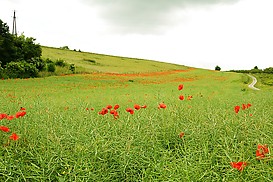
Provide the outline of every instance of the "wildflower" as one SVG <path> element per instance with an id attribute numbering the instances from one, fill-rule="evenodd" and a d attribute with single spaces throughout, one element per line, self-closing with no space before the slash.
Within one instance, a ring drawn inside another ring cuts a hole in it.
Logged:
<path id="1" fill-rule="evenodd" d="M 179 134 L 179 138 L 182 138 L 185 134 L 186 133 L 182 132 Z"/>
<path id="2" fill-rule="evenodd" d="M 15 141 L 19 139 L 19 136 L 15 133 L 11 133 L 13 134 L 9 137 L 10 139 Z"/>
<path id="3" fill-rule="evenodd" d="M 160 103 L 158 107 L 160 109 L 161 108 L 165 109 L 167 107 L 164 103 Z"/>
<path id="4" fill-rule="evenodd" d="M 21 111 L 27 110 L 25 108 L 21 107 L 20 108 Z"/>
<path id="5" fill-rule="evenodd" d="M 112 110 L 111 109 L 110 114 L 114 114 L 116 111 L 117 110 Z"/>
<path id="6" fill-rule="evenodd" d="M 252 106 L 249 102 L 247 105 L 247 109 L 248 108 Z"/>
<path id="7" fill-rule="evenodd" d="M 180 95 L 179 98 L 180 100 L 184 100 L 184 96 L 182 95 Z"/>
<path id="8" fill-rule="evenodd" d="M 235 106 L 234 109 L 236 114 L 239 112 L 240 108 L 240 106 Z"/>
<path id="9" fill-rule="evenodd" d="M 230 165 L 234 168 L 239 169 L 237 170 L 242 171 L 247 165 L 247 163 L 245 162 L 230 162 Z"/>
<path id="10" fill-rule="evenodd" d="M 115 119 L 119 118 L 119 115 L 117 111 L 115 111 L 113 115 L 114 116 L 114 120 Z"/>
<path id="11" fill-rule="evenodd" d="M 190 94 L 190 96 L 188 96 L 187 100 L 191 100 L 193 98 Z"/>
<path id="12" fill-rule="evenodd" d="M 184 84 L 180 84 L 178 87 L 178 90 L 182 90 L 184 86 L 182 85 Z"/>
<path id="13" fill-rule="evenodd" d="M 27 113 L 24 111 L 19 111 L 21 112 L 17 112 L 15 116 L 17 118 L 22 117 Z"/>
<path id="14" fill-rule="evenodd" d="M 134 110 L 131 108 L 128 108 L 125 110 L 131 114 L 134 114 Z"/>
<path id="15" fill-rule="evenodd" d="M 120 107 L 117 103 L 115 106 L 114 106 L 115 111 L 116 110 Z"/>
<path id="16" fill-rule="evenodd" d="M 8 115 L 4 113 L 0 113 L 0 120 L 4 119 L 5 117 L 6 119 Z"/>
<path id="17" fill-rule="evenodd" d="M 141 108 L 148 108 L 146 107 L 148 106 L 145 105 L 141 106 Z"/>
<path id="18" fill-rule="evenodd" d="M 108 109 L 112 109 L 112 105 L 107 105 L 106 108 Z"/>
<path id="19" fill-rule="evenodd" d="M 102 108 L 102 109 L 99 113 L 100 115 L 104 115 L 108 113 L 108 109 L 106 108 Z"/>
<path id="20" fill-rule="evenodd" d="M 0 126 L 0 130 L 2 130 L 4 132 L 9 132 L 10 130 L 8 127 L 4 126 Z"/>
<path id="21" fill-rule="evenodd" d="M 8 120 L 10 120 L 14 119 L 14 116 L 13 115 L 9 115 L 5 118 Z"/>
<path id="22" fill-rule="evenodd" d="M 135 103 L 134 107 L 137 111 L 138 110 L 142 107 L 140 105 L 136 104 Z"/>
<path id="23" fill-rule="evenodd" d="M 86 108 L 86 111 L 90 110 L 88 109 L 90 108 Z"/>
<path id="24" fill-rule="evenodd" d="M 269 149 L 268 149 L 267 145 L 264 145 L 258 144 L 256 152 L 256 159 L 259 160 L 265 158 L 265 155 L 269 153 Z"/>
<path id="25" fill-rule="evenodd" d="M 242 104 L 242 110 L 243 110 L 247 109 L 247 105 L 246 104 Z"/>

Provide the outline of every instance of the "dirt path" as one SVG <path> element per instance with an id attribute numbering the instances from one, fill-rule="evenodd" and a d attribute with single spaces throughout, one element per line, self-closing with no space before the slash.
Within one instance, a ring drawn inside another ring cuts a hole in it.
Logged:
<path id="1" fill-rule="evenodd" d="M 248 76 L 252 78 L 253 79 L 252 83 L 248 85 L 248 87 L 254 90 L 260 90 L 260 89 L 255 87 L 256 82 L 257 84 L 257 79 L 253 76 L 248 74 Z"/>

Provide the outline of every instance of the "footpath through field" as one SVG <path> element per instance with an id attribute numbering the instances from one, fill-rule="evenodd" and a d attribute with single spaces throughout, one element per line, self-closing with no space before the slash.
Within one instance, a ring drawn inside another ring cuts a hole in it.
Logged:
<path id="1" fill-rule="evenodd" d="M 254 90 L 260 90 L 260 89 L 255 87 L 256 82 L 257 84 L 257 79 L 253 76 L 248 74 L 248 76 L 252 78 L 253 79 L 252 83 L 248 85 L 248 87 Z"/>

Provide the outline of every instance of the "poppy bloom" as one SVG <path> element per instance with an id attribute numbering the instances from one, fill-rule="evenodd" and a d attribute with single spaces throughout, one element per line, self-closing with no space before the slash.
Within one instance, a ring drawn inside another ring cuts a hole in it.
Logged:
<path id="1" fill-rule="evenodd" d="M 182 90 L 184 86 L 182 85 L 184 84 L 180 84 L 178 87 L 178 90 Z"/>
<path id="2" fill-rule="evenodd" d="M 116 110 L 120 107 L 117 103 L 115 106 L 114 106 L 115 111 Z"/>
<path id="3" fill-rule="evenodd" d="M 247 105 L 246 104 L 242 104 L 242 110 L 243 110 L 247 109 Z"/>
<path id="4" fill-rule="evenodd" d="M 15 133 L 11 133 L 13 134 L 9 137 L 10 139 L 15 141 L 19 139 L 19 136 Z"/>
<path id="5" fill-rule="evenodd" d="M 252 106 L 249 102 L 247 105 L 247 109 L 248 108 Z"/>
<path id="6" fill-rule="evenodd" d="M 236 106 L 235 105 L 234 110 L 237 115 L 240 109 L 240 106 Z"/>
<path id="7" fill-rule="evenodd" d="M 26 110 L 25 108 L 21 107 L 20 108 L 21 111 Z"/>
<path id="8" fill-rule="evenodd" d="M 107 105 L 106 108 L 108 109 L 112 109 L 112 105 Z"/>
<path id="9" fill-rule="evenodd" d="M 146 107 L 148 106 L 145 105 L 141 106 L 141 108 L 148 108 Z"/>
<path id="10" fill-rule="evenodd" d="M 0 113 L 0 120 L 4 119 L 5 117 L 6 119 L 8 115 L 4 113 Z"/>
<path id="11" fill-rule="evenodd" d="M 115 109 L 114 115 L 113 113 L 114 119 L 118 119 L 119 117 L 119 115 L 117 111 Z"/>
<path id="12" fill-rule="evenodd" d="M 184 100 L 184 96 L 182 95 L 180 95 L 179 98 L 180 100 Z"/>
<path id="13" fill-rule="evenodd" d="M 142 107 L 140 105 L 136 104 L 135 103 L 134 107 L 137 111 L 138 110 Z"/>
<path id="14" fill-rule="evenodd" d="M 116 111 L 117 110 L 112 110 L 111 109 L 110 114 L 114 114 Z"/>
<path id="15" fill-rule="evenodd" d="M 179 138 L 182 138 L 185 134 L 186 133 L 182 132 L 179 134 Z"/>
<path id="16" fill-rule="evenodd" d="M 230 165 L 234 168 L 239 169 L 237 170 L 242 171 L 247 165 L 247 163 L 245 162 L 230 162 Z"/>
<path id="17" fill-rule="evenodd" d="M 269 153 L 269 149 L 268 149 L 267 145 L 264 145 L 258 144 L 256 152 L 256 159 L 259 160 L 265 158 L 265 155 Z"/>
<path id="18" fill-rule="evenodd" d="M 134 114 L 134 110 L 131 108 L 128 108 L 125 110 L 131 114 Z"/>
<path id="19" fill-rule="evenodd" d="M 161 108 L 165 109 L 167 107 L 164 103 L 160 103 L 158 107 L 160 109 Z"/>
<path id="20" fill-rule="evenodd" d="M 8 127 L 4 126 L 0 126 L 0 130 L 2 130 L 4 132 L 9 132 L 10 130 Z"/>
<path id="21" fill-rule="evenodd" d="M 104 115 L 108 113 L 108 109 L 106 108 L 102 108 L 102 109 L 99 113 L 100 115 Z"/>
<path id="22" fill-rule="evenodd" d="M 22 117 L 27 113 L 24 111 L 19 111 L 21 112 L 17 112 L 15 116 L 17 118 Z"/>
<path id="23" fill-rule="evenodd" d="M 187 100 L 191 100 L 193 98 L 190 94 L 190 96 L 188 96 Z"/>
<path id="24" fill-rule="evenodd" d="M 8 120 L 10 120 L 14 119 L 14 116 L 13 115 L 9 115 L 5 118 Z"/>

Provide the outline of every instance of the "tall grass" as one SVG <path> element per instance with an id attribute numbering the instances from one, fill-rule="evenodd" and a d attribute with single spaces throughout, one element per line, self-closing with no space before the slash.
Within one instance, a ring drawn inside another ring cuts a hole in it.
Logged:
<path id="1" fill-rule="evenodd" d="M 20 136 L 19 141 L 12 141 L 6 146 L 8 134 L 0 132 L 1 141 L 0 176 L 1 181 L 171 181 L 273 181 L 271 150 L 273 142 L 272 121 L 272 90 L 251 91 L 242 81 L 241 74 L 215 72 L 195 69 L 189 72 L 170 74 L 159 77 L 130 75 L 117 76 L 104 74 L 80 75 L 31 79 L 2 80 L 0 90 L 0 112 L 14 114 L 21 106 L 27 108 L 27 116 L 9 121 L 0 119 L 1 125 L 8 126 Z M 108 104 L 119 104 L 119 118 L 115 119 L 110 113 L 103 116 L 97 113 Z M 270 151 L 267 159 L 261 160 L 256 160 L 255 152 L 258 144 L 268 144 Z M 249 165 L 241 172 L 229 166 L 234 161 L 246 161 Z M 133 108 L 134 104 L 147 105 L 146 109 L 136 110 L 133 116 L 124 110 L 129 107 Z M 240 110 L 237 115 L 234 111 L 234 106 L 251 103 L 251 108 L 244 110 Z M 186 97 L 192 95 L 193 99 L 180 101 L 178 97 L 182 94 Z M 158 109 L 158 104 L 163 102 L 167 105 L 167 109 Z M 178 84 L 184 84 L 184 89 L 180 91 L 177 88 Z M 178 137 L 181 132 L 186 134 L 182 137 Z"/>

